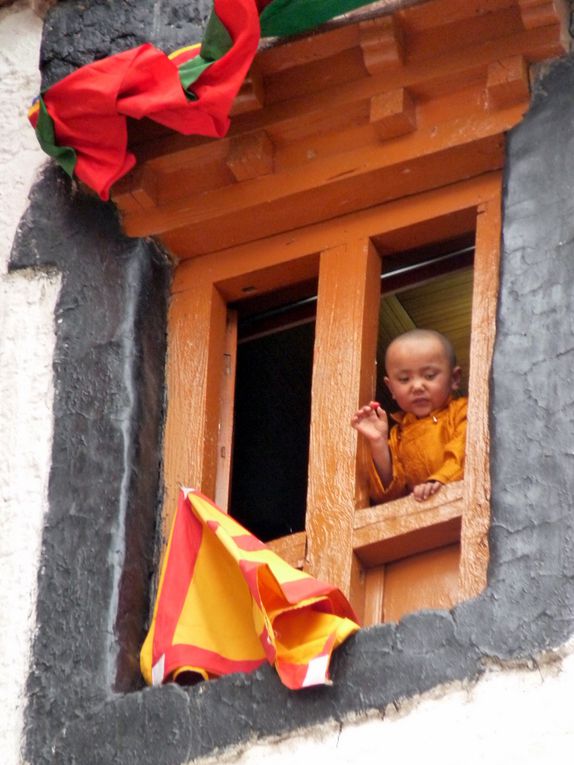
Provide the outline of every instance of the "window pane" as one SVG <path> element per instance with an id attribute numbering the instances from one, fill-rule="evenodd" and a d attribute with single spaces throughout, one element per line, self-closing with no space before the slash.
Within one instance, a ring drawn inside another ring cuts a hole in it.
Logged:
<path id="1" fill-rule="evenodd" d="M 284 329 L 238 344 L 233 461 L 231 487 L 231 514 L 257 536 L 265 541 L 303 530 L 305 525 L 313 348 L 315 323 L 309 322 Z"/>
<path id="2" fill-rule="evenodd" d="M 396 408 L 383 381 L 385 367 L 384 360 L 386 348 L 394 337 L 415 327 L 433 329 L 446 335 L 454 345 L 458 363 L 462 369 L 460 392 L 463 396 L 468 394 L 469 354 L 471 323 L 473 274 L 472 263 L 473 246 L 467 244 L 450 263 L 440 255 L 436 258 L 425 258 L 405 266 L 398 255 L 392 262 L 390 257 L 383 258 L 383 293 L 380 305 L 377 351 L 377 381 L 376 398 L 388 412 Z M 432 276 L 432 271 L 439 271 L 440 275 Z M 387 289 L 393 285 L 395 290 Z M 407 277 L 412 285 L 408 286 Z M 441 269 L 447 270 L 440 274 Z"/>

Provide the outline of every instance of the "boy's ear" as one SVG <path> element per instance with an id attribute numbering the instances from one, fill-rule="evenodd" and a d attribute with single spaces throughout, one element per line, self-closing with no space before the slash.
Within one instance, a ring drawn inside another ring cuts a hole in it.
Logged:
<path id="1" fill-rule="evenodd" d="M 392 387 L 392 384 L 390 380 L 386 375 L 384 378 L 384 382 L 391 394 L 393 399 L 395 398 Z"/>
<path id="2" fill-rule="evenodd" d="M 451 376 L 451 389 L 454 391 L 458 390 L 461 381 L 461 377 L 462 371 L 460 366 L 455 366 L 452 371 Z"/>

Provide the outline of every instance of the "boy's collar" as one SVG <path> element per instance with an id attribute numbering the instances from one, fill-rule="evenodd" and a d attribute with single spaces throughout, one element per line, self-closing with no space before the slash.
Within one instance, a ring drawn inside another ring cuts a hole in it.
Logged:
<path id="1" fill-rule="evenodd" d="M 426 416 L 418 419 L 415 414 L 411 412 L 404 412 L 400 410 L 390 414 L 391 418 L 400 426 L 405 426 L 418 421 L 423 421 L 429 418 L 435 417 L 441 412 L 448 408 L 453 399 L 451 394 L 443 406 L 432 411 Z"/>

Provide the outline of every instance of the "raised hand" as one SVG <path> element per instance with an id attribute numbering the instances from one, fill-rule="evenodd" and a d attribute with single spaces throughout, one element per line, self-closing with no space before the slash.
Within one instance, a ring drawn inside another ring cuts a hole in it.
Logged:
<path id="1" fill-rule="evenodd" d="M 351 419 L 351 426 L 366 438 L 369 444 L 374 464 L 384 486 L 388 486 L 392 478 L 392 464 L 388 441 L 389 428 L 387 415 L 378 402 L 373 401 L 357 410 Z"/>
<path id="2" fill-rule="evenodd" d="M 387 441 L 389 428 L 387 415 L 378 402 L 373 401 L 356 411 L 351 420 L 351 425 L 360 433 L 371 442 Z"/>

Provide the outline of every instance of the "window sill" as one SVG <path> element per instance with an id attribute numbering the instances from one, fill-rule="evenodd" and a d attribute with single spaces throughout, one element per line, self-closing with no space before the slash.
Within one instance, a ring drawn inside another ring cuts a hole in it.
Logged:
<path id="1" fill-rule="evenodd" d="M 357 510 L 355 514 L 353 541 L 354 551 L 362 565 L 371 567 L 457 541 L 460 537 L 462 517 L 464 482 L 460 481 L 445 486 L 439 494 L 422 503 L 417 502 L 410 496 L 379 505 Z M 297 569 L 303 568 L 305 558 L 306 532 L 300 532 L 281 537 L 267 543 L 268 547 Z"/>
<path id="2" fill-rule="evenodd" d="M 375 506 L 357 510 L 355 514 L 353 541 L 353 548 L 361 563 L 369 567 L 395 560 L 459 540 L 462 520 L 464 481 L 459 481 L 445 486 L 438 494 L 423 502 L 418 502 L 410 496 Z"/>

